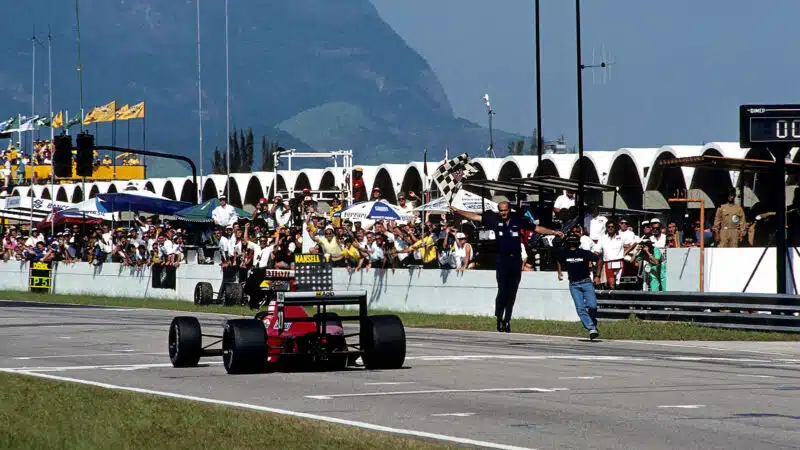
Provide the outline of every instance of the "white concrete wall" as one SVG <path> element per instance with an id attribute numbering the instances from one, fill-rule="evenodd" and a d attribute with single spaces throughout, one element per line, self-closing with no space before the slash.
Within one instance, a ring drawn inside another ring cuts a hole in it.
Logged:
<path id="1" fill-rule="evenodd" d="M 705 252 L 704 271 L 704 287 L 706 292 L 719 292 L 776 293 L 776 248 L 768 248 L 764 254 L 764 248 L 706 248 Z M 667 290 L 699 292 L 699 248 L 685 249 L 667 249 Z M 791 265 L 787 263 L 787 293 L 794 293 L 793 279 L 800 281 L 800 260 L 796 249 L 790 249 L 789 253 Z"/>
<path id="2" fill-rule="evenodd" d="M 412 312 L 478 315 L 493 315 L 495 297 L 497 290 L 494 271 L 475 271 L 460 273 L 453 271 L 409 269 L 387 270 L 383 276 L 376 270 L 349 273 L 344 269 L 334 269 L 334 288 L 338 290 L 354 289 L 367 291 L 370 308 Z M 176 275 L 176 289 L 152 289 L 150 269 L 139 272 L 110 262 L 97 267 L 86 263 L 68 264 L 60 263 L 54 272 L 53 292 L 60 294 L 82 294 L 140 298 L 149 297 L 193 301 L 194 286 L 201 281 L 210 281 L 217 291 L 221 282 L 221 271 L 217 265 L 184 265 L 179 268 Z M 574 321 L 578 320 L 566 281 L 559 282 L 554 272 L 525 272 L 521 280 L 513 317 Z M 0 289 L 26 291 L 28 272 L 27 263 L 0 263 Z"/>

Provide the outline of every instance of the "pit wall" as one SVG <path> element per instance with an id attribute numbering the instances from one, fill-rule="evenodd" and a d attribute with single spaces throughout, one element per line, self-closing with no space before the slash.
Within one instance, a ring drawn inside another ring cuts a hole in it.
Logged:
<path id="1" fill-rule="evenodd" d="M 474 271 L 460 272 L 431 269 L 406 269 L 388 270 L 382 275 L 376 269 L 349 274 L 345 269 L 334 269 L 334 290 L 367 290 L 370 308 L 410 312 L 493 316 L 497 288 L 494 271 Z M 213 265 L 183 265 L 176 270 L 176 290 L 153 288 L 150 269 L 138 271 L 113 263 L 94 266 L 84 263 L 71 264 L 59 263 L 53 272 L 53 294 L 78 294 L 141 298 L 159 298 L 192 301 L 195 285 L 201 281 L 210 281 L 217 292 L 222 280 L 220 267 Z M 568 321 L 578 321 L 566 281 L 558 282 L 555 272 L 525 272 L 522 276 L 513 317 Z M 8 262 L 0 264 L 0 290 L 28 291 L 28 263 Z"/>
<path id="2" fill-rule="evenodd" d="M 776 293 L 777 277 L 776 248 L 750 248 L 706 248 L 704 252 L 704 284 L 705 292 L 758 293 Z M 667 290 L 674 291 L 699 292 L 700 248 L 676 248 L 667 250 Z M 789 260 L 786 264 L 787 278 L 787 293 L 796 293 L 793 280 L 800 282 L 800 254 L 796 248 L 789 248 Z"/>

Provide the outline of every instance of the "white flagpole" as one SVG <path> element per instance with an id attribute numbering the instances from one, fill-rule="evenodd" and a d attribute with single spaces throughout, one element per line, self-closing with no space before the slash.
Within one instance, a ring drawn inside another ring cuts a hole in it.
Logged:
<path id="1" fill-rule="evenodd" d="M 34 162 L 34 141 L 33 143 L 34 136 L 31 131 L 31 137 L 30 158 L 28 166 L 31 168 L 30 191 L 28 195 L 31 200 L 31 205 L 29 219 L 29 235 L 32 235 L 33 228 L 32 224 L 33 204 L 33 174 L 35 169 Z M 31 119 L 35 118 L 35 87 L 36 47 L 35 24 L 33 29 L 32 44 L 32 87 L 31 104 L 32 108 Z M 22 175 L 23 181 L 25 175 L 24 171 L 23 169 Z"/>
<path id="2" fill-rule="evenodd" d="M 229 67 L 228 20 L 228 0 L 225 0 L 225 44 L 226 74 L 226 153 L 226 174 L 228 179 L 226 183 L 227 187 L 226 195 L 230 201 L 230 139 L 230 98 Z"/>
<path id="3" fill-rule="evenodd" d="M 49 29 L 48 34 L 48 74 L 50 123 L 50 145 L 54 150 L 54 138 L 53 115 L 52 95 L 53 91 L 52 76 L 52 54 L 51 50 L 52 44 L 52 37 Z M 54 176 L 53 157 L 53 153 L 51 150 L 50 159 L 51 160 L 50 167 L 51 201 L 51 211 L 52 215 L 51 220 L 51 236 L 54 236 L 54 215 L 55 209 L 53 201 L 54 186 L 55 174 Z"/>
<path id="4" fill-rule="evenodd" d="M 197 0 L 197 65 L 198 87 L 198 104 L 199 126 L 199 153 L 200 159 L 199 163 L 200 169 L 200 183 L 196 188 L 198 192 L 198 203 L 200 203 L 202 196 L 204 174 L 203 135 L 203 121 L 202 98 L 201 64 L 201 49 L 200 18 L 200 0 Z"/>

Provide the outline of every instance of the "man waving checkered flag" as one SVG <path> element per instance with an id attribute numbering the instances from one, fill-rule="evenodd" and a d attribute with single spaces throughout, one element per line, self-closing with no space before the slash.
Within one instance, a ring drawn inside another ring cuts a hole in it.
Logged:
<path id="1" fill-rule="evenodd" d="M 441 166 L 436 171 L 433 175 L 433 179 L 442 195 L 446 200 L 451 204 L 453 195 L 461 188 L 462 181 L 478 171 L 471 162 L 469 156 L 464 153 L 454 158 L 447 161 Z"/>

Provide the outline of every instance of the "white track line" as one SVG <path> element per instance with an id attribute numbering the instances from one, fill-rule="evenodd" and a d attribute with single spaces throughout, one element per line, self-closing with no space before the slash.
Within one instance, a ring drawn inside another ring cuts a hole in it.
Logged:
<path id="1" fill-rule="evenodd" d="M 415 384 L 415 382 L 408 381 L 410 382 L 366 382 L 363 384 L 368 385 L 400 385 L 411 384 Z"/>
<path id="2" fill-rule="evenodd" d="M 0 368 L 0 370 L 9 371 L 32 372 L 58 372 L 74 370 L 135 370 L 157 368 L 172 367 L 172 363 L 155 363 L 151 364 L 125 364 L 103 365 L 64 366 L 60 366 L 54 367 L 50 366 L 5 368 Z M 223 361 L 208 361 L 202 363 L 201 366 L 210 365 L 222 365 Z"/>
<path id="3" fill-rule="evenodd" d="M 695 409 L 707 406 L 705 405 L 661 405 L 657 407 L 660 408 L 667 408 L 688 409 Z"/>
<path id="4" fill-rule="evenodd" d="M 442 355 L 416 356 L 406 357 L 405 360 L 434 361 L 457 361 L 480 360 L 498 359 L 503 360 L 572 360 L 595 361 L 646 361 L 650 358 L 637 357 L 615 356 L 591 355 L 507 355 L 479 354 L 477 355 Z"/>
<path id="5" fill-rule="evenodd" d="M 473 389 L 451 389 L 429 390 L 407 391 L 371 392 L 363 393 L 339 394 L 317 395 L 307 395 L 306 398 L 322 400 L 329 400 L 335 398 L 369 397 L 382 396 L 405 395 L 435 394 L 444 393 L 470 393 L 493 392 L 519 392 L 519 391 L 548 393 L 569 390 L 566 388 L 542 388 L 523 387 L 519 388 L 495 388 Z"/>
<path id="6" fill-rule="evenodd" d="M 376 431 L 456 443 L 473 446 L 506 450 L 534 450 L 536 449 L 502 444 L 421 431 L 397 428 L 325 416 L 244 403 L 220 400 L 147 389 L 116 385 L 74 378 L 5 369 L 0 369 L 0 371 L 23 374 L 53 380 L 71 382 L 99 387 L 107 389 L 126 391 L 160 396 L 252 410 L 277 414 L 356 427 Z"/>
<path id="7" fill-rule="evenodd" d="M 24 356 L 14 357 L 11 359 L 18 360 L 49 359 L 64 358 L 95 357 L 112 356 L 127 356 L 150 355 L 164 356 L 168 354 L 163 352 L 139 353 L 135 353 L 135 350 L 121 350 L 117 353 L 106 353 L 84 354 L 62 355 L 32 356 Z"/>
<path id="8" fill-rule="evenodd" d="M 432 417 L 446 417 L 450 416 L 457 417 L 469 417 L 474 415 L 476 413 L 442 413 L 440 414 L 431 414 Z"/>
<path id="9" fill-rule="evenodd" d="M 567 376 L 563 377 L 558 377 L 558 379 L 563 380 L 575 379 L 584 380 L 592 380 L 600 378 L 603 378 L 600 376 Z"/>

